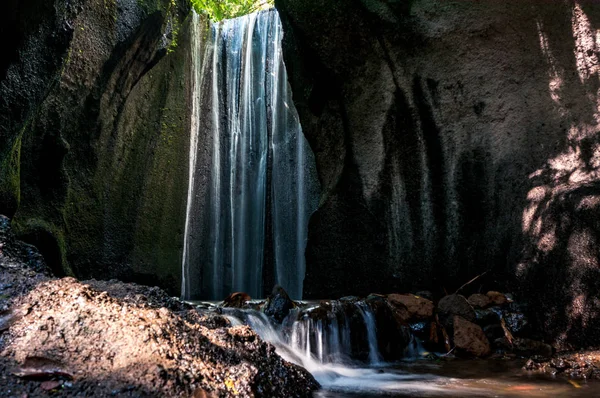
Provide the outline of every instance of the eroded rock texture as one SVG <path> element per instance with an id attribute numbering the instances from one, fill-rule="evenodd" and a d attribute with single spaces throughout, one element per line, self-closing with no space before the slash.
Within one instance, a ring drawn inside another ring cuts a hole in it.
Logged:
<path id="1" fill-rule="evenodd" d="M 0 150 L 0 213 L 14 215 L 13 224 L 20 238 L 39 247 L 48 264 L 57 275 L 73 274 L 79 277 L 114 277 L 160 285 L 178 295 L 187 185 L 189 140 L 189 74 L 187 69 L 190 64 L 189 21 L 185 19 L 190 10 L 189 2 L 164 0 L 90 0 L 43 2 L 32 1 L 16 2 L 13 8 L 18 15 L 6 14 L 5 19 L 17 18 L 18 26 L 3 25 L 9 34 L 19 35 L 18 40 L 10 41 L 12 58 L 0 65 L 0 134 L 3 144 Z"/>
<path id="2" fill-rule="evenodd" d="M 537 326 L 559 345 L 600 342 L 597 313 L 600 309 L 599 232 L 600 176 L 598 42 L 600 10 L 590 2 L 478 1 L 277 0 L 284 21 L 286 58 L 297 108 L 306 134 L 314 150 L 323 191 L 320 207 L 310 221 L 307 254 L 306 297 L 366 294 L 370 291 L 409 291 L 421 287 L 454 290 L 478 274 L 489 271 L 481 281 L 493 282 L 505 290 L 519 290 L 529 300 Z"/>

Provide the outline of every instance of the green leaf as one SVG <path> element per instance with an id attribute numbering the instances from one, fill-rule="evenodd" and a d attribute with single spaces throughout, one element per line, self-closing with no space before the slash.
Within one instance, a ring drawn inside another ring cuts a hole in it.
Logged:
<path id="1" fill-rule="evenodd" d="M 235 18 L 241 16 L 263 9 L 273 7 L 274 3 L 274 0 L 190 0 L 192 5 L 198 14 L 207 14 L 212 21 L 219 21 L 225 19 Z"/>

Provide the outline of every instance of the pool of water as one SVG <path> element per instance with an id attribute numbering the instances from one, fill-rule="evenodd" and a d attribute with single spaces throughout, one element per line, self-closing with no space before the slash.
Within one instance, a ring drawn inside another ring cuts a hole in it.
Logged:
<path id="1" fill-rule="evenodd" d="M 569 397 L 585 397 L 600 396 L 600 383 L 596 381 L 573 381 L 560 376 L 554 377 L 521 370 L 525 360 L 457 360 L 446 361 L 419 360 L 368 368 L 339 367 L 335 369 L 312 370 L 313 374 L 324 388 L 314 395 L 321 398 L 394 397 Z"/>

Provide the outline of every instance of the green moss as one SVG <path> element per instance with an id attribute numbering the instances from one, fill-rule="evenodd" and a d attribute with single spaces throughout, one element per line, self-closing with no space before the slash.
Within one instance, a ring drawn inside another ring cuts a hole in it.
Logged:
<path id="1" fill-rule="evenodd" d="M 23 131 L 15 138 L 13 144 L 4 156 L 0 164 L 0 212 L 12 217 L 19 206 L 21 193 L 20 188 L 20 170 L 22 137 Z"/>
<path id="2" fill-rule="evenodd" d="M 172 39 L 168 47 L 167 52 L 169 54 L 173 52 L 174 52 L 177 47 L 178 43 L 178 39 L 179 29 L 180 28 L 179 23 L 175 22 L 173 28 L 172 35 Z"/>
<path id="3" fill-rule="evenodd" d="M 261 9 L 270 8 L 274 6 L 274 0 L 190 0 L 193 7 L 198 14 L 207 14 L 212 21 L 219 21 L 226 19 L 234 18 L 252 13 Z"/>
<path id="4" fill-rule="evenodd" d="M 37 218 L 32 218 L 25 221 L 17 219 L 13 222 L 13 227 L 18 237 L 23 240 L 36 246 L 43 256 L 46 262 L 57 276 L 75 276 L 67 260 L 67 249 L 65 241 L 64 231 L 59 227 L 45 220 Z"/>

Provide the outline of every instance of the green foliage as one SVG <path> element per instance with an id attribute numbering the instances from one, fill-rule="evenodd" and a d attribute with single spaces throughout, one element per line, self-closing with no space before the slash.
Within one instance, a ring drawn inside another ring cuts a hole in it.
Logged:
<path id="1" fill-rule="evenodd" d="M 207 14 L 211 20 L 216 21 L 242 16 L 262 9 L 273 7 L 274 0 L 190 0 L 197 13 L 202 14 Z"/>

